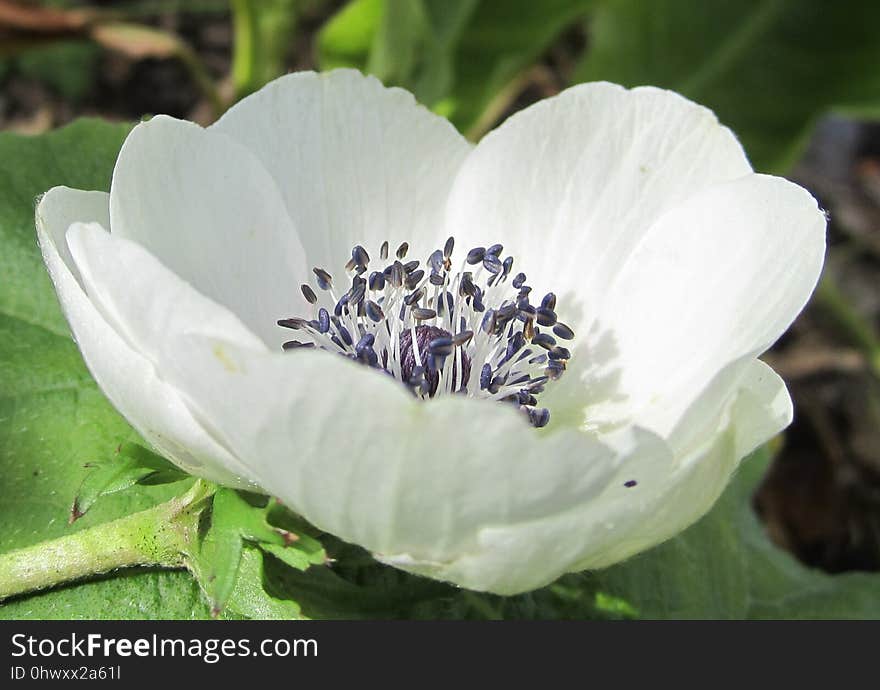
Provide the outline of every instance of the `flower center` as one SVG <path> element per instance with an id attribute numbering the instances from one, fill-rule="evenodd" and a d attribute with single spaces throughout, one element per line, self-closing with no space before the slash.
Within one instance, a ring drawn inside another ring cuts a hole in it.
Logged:
<path id="1" fill-rule="evenodd" d="M 396 257 L 381 270 L 368 273 L 370 258 L 363 246 L 355 246 L 345 267 L 351 286 L 340 296 L 335 289 L 331 275 L 322 268 L 313 268 L 317 292 L 307 283 L 300 287 L 313 312 L 312 319 L 296 317 L 278 320 L 277 325 L 302 332 L 302 339 L 284 342 L 284 350 L 315 346 L 344 356 L 386 372 L 403 383 L 420 399 L 453 393 L 514 403 L 536 428 L 549 422 L 549 409 L 539 408 L 537 399 L 547 383 L 562 376 L 571 354 L 556 341 L 573 339 L 574 331 L 556 318 L 556 295 L 548 292 L 537 306 L 531 304 L 525 273 L 518 273 L 511 279 L 513 257 L 502 258 L 502 244 L 470 249 L 457 272 L 452 270 L 453 238 L 449 238 L 442 249 L 434 250 L 421 269 L 419 260 L 406 261 L 409 245 L 405 242 L 396 250 Z M 379 250 L 382 263 L 388 262 L 389 247 L 386 241 Z"/>

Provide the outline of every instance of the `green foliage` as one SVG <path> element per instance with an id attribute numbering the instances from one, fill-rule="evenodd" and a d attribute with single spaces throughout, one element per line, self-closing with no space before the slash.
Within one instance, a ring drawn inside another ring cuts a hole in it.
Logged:
<path id="1" fill-rule="evenodd" d="M 326 556 L 320 544 L 314 539 L 271 524 L 268 520 L 275 504 L 262 497 L 254 497 L 258 505 L 253 505 L 244 495 L 231 489 L 220 488 L 214 496 L 209 526 L 199 552 L 195 555 L 192 567 L 208 597 L 214 614 L 219 614 L 228 604 L 235 611 L 245 615 L 257 608 L 284 612 L 287 617 L 300 618 L 298 606 L 291 600 L 283 601 L 267 594 L 263 585 L 263 556 L 247 546 L 252 546 L 275 557 L 286 566 L 305 571 L 312 565 L 324 565 Z"/>
<path id="2" fill-rule="evenodd" d="M 166 460 L 140 445 L 133 443 L 123 443 L 117 450 L 115 457 L 108 460 L 99 460 L 87 463 L 86 467 L 91 470 L 80 485 L 72 504 L 69 519 L 71 523 L 83 516 L 100 497 L 121 491 L 140 483 L 162 484 L 185 480 L 188 475 Z"/>
<path id="3" fill-rule="evenodd" d="M 629 85 L 651 84 L 675 90 L 715 110 L 721 120 L 738 134 L 757 169 L 782 172 L 793 163 L 817 117 L 831 109 L 877 117 L 880 113 L 880 73 L 876 68 L 880 51 L 880 5 L 862 0 L 843 0 L 833 3 L 816 0 L 745 0 L 741 2 L 681 0 L 549 0 L 545 2 L 474 0 L 351 0 L 323 27 L 318 40 L 318 63 L 324 69 L 345 65 L 373 73 L 385 82 L 409 88 L 420 101 L 447 116 L 464 132 L 476 139 L 502 117 L 524 85 L 527 72 L 565 28 L 587 18 L 588 46 L 573 81 L 607 80 Z"/>
<path id="4" fill-rule="evenodd" d="M 342 67 L 354 67 L 366 72 L 372 45 L 381 23 L 385 8 L 385 0 L 353 0 L 341 8 L 337 14 L 324 24 L 318 36 L 317 49 L 318 58 L 321 69 L 326 70 Z"/>
<path id="5" fill-rule="evenodd" d="M 236 98 L 241 98 L 255 91 L 272 79 L 284 73 L 285 59 L 293 43 L 297 5 L 296 0 L 232 0 L 234 32 L 233 81 Z"/>
<path id="6" fill-rule="evenodd" d="M 794 161 L 816 117 L 833 108 L 877 116 L 880 112 L 880 3 L 857 0 L 743 0 L 739 2 L 679 0 L 605 0 L 599 4 L 590 26 L 591 47 L 576 73 L 576 81 L 607 80 L 629 85 L 650 84 L 675 90 L 711 108 L 740 137 L 757 170 L 783 171 Z"/>
<path id="7" fill-rule="evenodd" d="M 489 0 L 353 0 L 323 27 L 318 41 L 318 60 L 322 68 L 352 66 L 374 74 L 387 83 L 404 86 L 413 92 L 419 101 L 445 114 L 464 132 L 480 133 L 499 112 L 493 100 L 501 94 L 503 103 L 508 103 L 502 92 L 537 59 L 562 29 L 584 15 L 595 0 L 549 0 L 539 3 L 522 0 L 510 0 L 500 3 Z"/>
<path id="8" fill-rule="evenodd" d="M 745 462 L 733 484 L 708 516 L 677 538 L 641 556 L 587 578 L 599 590 L 628 602 L 641 618 L 880 618 L 880 575 L 858 573 L 831 575 L 804 566 L 769 541 L 751 507 L 752 493 L 766 470 L 769 458 L 766 452 L 760 452 Z"/>
<path id="9" fill-rule="evenodd" d="M 539 3 L 526 0 L 501 3 L 483 0 L 462 34 L 455 56 L 455 87 L 448 97 L 452 120 L 461 130 L 476 138 L 488 131 L 517 95 L 522 86 L 519 81 L 564 29 L 586 16 L 598 0 L 549 0 Z"/>
<path id="10" fill-rule="evenodd" d="M 241 555 L 235 587 L 228 602 L 227 614 L 236 617 L 255 619 L 279 619 L 283 620 L 303 618 L 300 606 L 294 601 L 283 596 L 275 597 L 267 591 L 267 587 L 263 552 L 253 547 L 245 547 Z"/>
<path id="11" fill-rule="evenodd" d="M 0 134 L 0 160 L 15 162 L 0 169 L 0 407 L 0 552 L 25 546 L 144 509 L 176 493 L 172 486 L 135 487 L 102 500 L 72 526 L 68 526 L 68 513 L 76 490 L 90 471 L 83 466 L 97 458 L 111 457 L 120 443 L 139 439 L 103 396 L 90 377 L 67 330 L 36 245 L 33 221 L 34 197 L 59 183 L 86 189 L 107 189 L 115 156 L 130 127 L 84 120 L 70 127 L 41 137 L 29 138 Z M 196 582 L 186 573 L 136 570 L 119 577 L 107 577 L 0 604 L 0 618 L 204 618 L 208 612 Z"/>
<path id="12" fill-rule="evenodd" d="M 93 85 L 100 55 L 100 47 L 89 41 L 81 39 L 58 41 L 32 47 L 10 60 L 19 74 L 45 84 L 64 98 L 75 103 L 83 99 Z"/>

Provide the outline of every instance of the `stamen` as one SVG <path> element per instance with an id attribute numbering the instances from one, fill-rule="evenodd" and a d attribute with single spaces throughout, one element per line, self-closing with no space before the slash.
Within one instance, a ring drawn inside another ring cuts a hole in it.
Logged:
<path id="1" fill-rule="evenodd" d="M 311 304 L 315 304 L 317 301 L 317 297 L 315 293 L 310 286 L 304 283 L 301 287 L 302 293 L 306 300 Z"/>
<path id="2" fill-rule="evenodd" d="M 406 241 L 399 245 L 390 264 L 368 273 L 370 254 L 361 244 L 353 247 L 344 267 L 351 279 L 351 287 L 337 298 L 330 273 L 319 267 L 313 268 L 318 293 L 308 284 L 300 285 L 302 295 L 313 310 L 309 318 L 295 317 L 278 320 L 278 326 L 298 331 L 300 339 L 284 342 L 284 351 L 315 347 L 333 352 L 392 375 L 421 399 L 456 393 L 515 404 L 534 427 L 547 426 L 551 412 L 538 406 L 538 397 L 549 382 L 557 380 L 564 372 L 572 353 L 555 339 L 569 341 L 575 337 L 571 328 L 557 318 L 555 293 L 546 294 L 539 305 L 531 305 L 526 273 L 518 272 L 506 287 L 515 262 L 512 256 L 503 257 L 502 244 L 469 249 L 458 273 L 452 271 L 455 242 L 450 236 L 442 248 L 432 251 L 424 263 L 414 259 L 405 261 L 410 246 Z M 389 243 L 385 241 L 378 251 L 381 262 L 389 260 Z M 480 376 L 470 376 L 475 366 Z"/>
<path id="3" fill-rule="evenodd" d="M 560 338 L 564 340 L 570 340 L 574 338 L 574 333 L 571 328 L 561 322 L 557 322 L 553 328 L 553 333 Z"/>
<path id="4" fill-rule="evenodd" d="M 318 285 L 321 290 L 329 290 L 332 286 L 332 279 L 329 273 L 322 269 L 317 267 L 314 267 L 313 271 L 316 277 Z"/>

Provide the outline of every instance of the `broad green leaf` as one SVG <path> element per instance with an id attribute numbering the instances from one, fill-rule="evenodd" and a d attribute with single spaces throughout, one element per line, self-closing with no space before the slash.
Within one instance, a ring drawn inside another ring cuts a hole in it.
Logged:
<path id="1" fill-rule="evenodd" d="M 711 108 L 741 139 L 757 170 L 782 171 L 789 167 L 798 154 L 814 121 L 823 113 L 833 108 L 879 116 L 880 108 L 880 3 L 858 0 L 742 0 L 733 3 L 722 0 L 602 0 L 590 25 L 590 47 L 576 74 L 576 81 L 608 80 L 630 86 L 648 84 L 673 89 Z"/>
<path id="2" fill-rule="evenodd" d="M 143 509 L 180 492 L 180 486 L 137 487 L 106 497 L 72 526 L 67 525 L 68 512 L 77 489 L 89 471 L 83 466 L 97 458 L 111 458 L 121 442 L 138 442 L 138 436 L 114 410 L 93 383 L 70 336 L 36 245 L 33 217 L 35 197 L 55 185 L 63 184 L 84 189 L 107 189 L 115 157 L 129 127 L 82 120 L 60 131 L 32 138 L 0 133 L 0 294 L 0 532 L 0 552 L 28 545 Z M 0 618 L 204 618 L 209 613 L 196 583 L 188 573 L 133 570 L 118 576 L 109 575 L 89 582 L 0 603 Z"/>
<path id="3" fill-rule="evenodd" d="M 738 477 L 709 516 L 676 539 L 626 563 L 595 575 L 594 581 L 602 591 L 628 601 L 641 617 L 659 618 L 880 618 L 880 575 L 861 573 L 831 575 L 804 566 L 769 541 L 751 507 L 751 494 L 767 468 L 767 453 L 760 453 L 745 462 Z"/>

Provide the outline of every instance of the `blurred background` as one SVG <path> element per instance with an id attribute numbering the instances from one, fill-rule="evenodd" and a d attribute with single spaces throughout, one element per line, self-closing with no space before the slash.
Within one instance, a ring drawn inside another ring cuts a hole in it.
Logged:
<path id="1" fill-rule="evenodd" d="M 84 116 L 128 122 L 159 112 L 208 124 L 236 101 L 286 71 L 353 66 L 413 91 L 419 100 L 452 121 L 469 139 L 476 140 L 517 110 L 577 82 L 604 79 L 628 85 L 652 84 L 676 90 L 709 107 L 739 135 L 756 170 L 785 175 L 810 189 L 830 214 L 830 247 L 824 276 L 811 304 L 787 335 L 765 357 L 787 382 L 795 400 L 796 420 L 778 443 L 778 454 L 753 502 L 772 539 L 806 563 L 833 572 L 880 569 L 880 169 L 880 112 L 880 3 L 872 0 L 303 0 L 0 0 L 0 129 L 32 136 Z"/>

